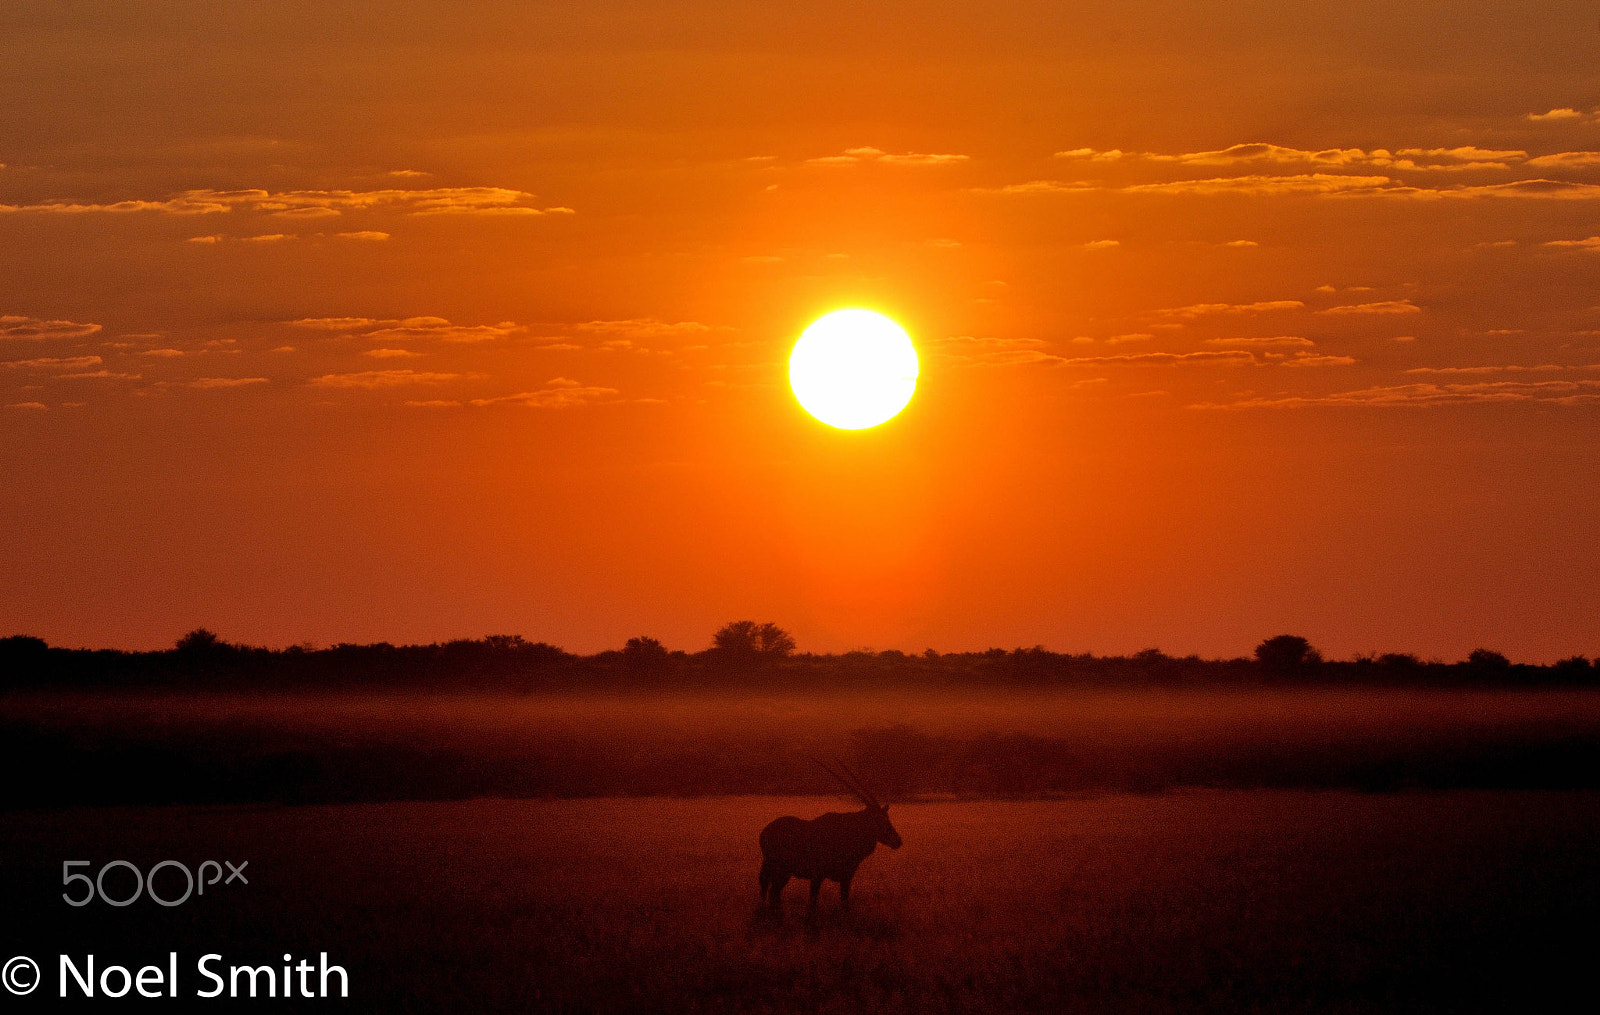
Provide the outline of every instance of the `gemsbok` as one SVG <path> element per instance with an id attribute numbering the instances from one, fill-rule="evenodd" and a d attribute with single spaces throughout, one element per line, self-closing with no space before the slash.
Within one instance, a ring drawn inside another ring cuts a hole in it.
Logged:
<path id="1" fill-rule="evenodd" d="M 761 898 L 775 910 L 780 910 L 783 890 L 792 876 L 810 881 L 809 911 L 815 911 L 824 879 L 839 883 L 841 906 L 848 909 L 851 883 L 861 863 L 874 852 L 879 843 L 898 850 L 903 841 L 889 819 L 888 811 L 848 768 L 838 763 L 844 774 L 814 757 L 811 758 L 865 804 L 864 810 L 846 813 L 829 812 L 807 821 L 791 815 L 775 819 L 762 830 L 759 839 L 763 860 L 760 872 Z"/>

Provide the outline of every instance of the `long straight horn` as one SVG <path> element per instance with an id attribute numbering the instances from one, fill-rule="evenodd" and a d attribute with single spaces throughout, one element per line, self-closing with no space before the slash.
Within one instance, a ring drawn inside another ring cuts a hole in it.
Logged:
<path id="1" fill-rule="evenodd" d="M 835 762 L 851 779 L 859 796 L 872 807 L 882 808 L 875 795 L 868 790 L 860 777 L 841 760 L 835 757 Z"/>
<path id="2" fill-rule="evenodd" d="M 864 792 L 843 775 L 816 756 L 808 753 L 807 756 L 831 775 L 864 803 L 870 806 L 875 806 Z"/>

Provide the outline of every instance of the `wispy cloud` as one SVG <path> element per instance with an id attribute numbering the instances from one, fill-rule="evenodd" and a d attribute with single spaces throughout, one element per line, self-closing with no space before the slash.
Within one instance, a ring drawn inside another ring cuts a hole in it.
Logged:
<path id="1" fill-rule="evenodd" d="M 1440 384 L 1424 383 L 1374 387 L 1325 395 L 1246 399 L 1231 403 L 1201 403 L 1190 407 L 1204 409 L 1294 408 L 1319 406 L 1427 407 L 1487 403 L 1538 402 L 1560 404 L 1600 401 L 1600 381 L 1498 381 L 1480 383 Z"/>
<path id="2" fill-rule="evenodd" d="M 541 389 L 502 396 L 469 400 L 470 405 L 480 407 L 503 404 L 513 404 L 536 409 L 568 409 L 617 400 L 620 395 L 618 389 L 583 384 L 570 378 L 558 377 L 552 379 Z"/>
<path id="3" fill-rule="evenodd" d="M 1585 114 L 1571 107 L 1553 108 L 1545 113 L 1528 113 L 1526 119 L 1536 122 L 1557 122 L 1583 119 Z"/>
<path id="4" fill-rule="evenodd" d="M 1380 149 L 1338 148 L 1310 150 L 1259 142 L 1237 144 L 1224 149 L 1176 154 L 1128 153 L 1117 150 L 1101 151 L 1085 148 L 1057 152 L 1056 157 L 1064 160 L 1097 162 L 1131 160 L 1179 165 L 1216 167 L 1255 164 L 1296 167 L 1327 168 L 1370 167 L 1400 170 L 1455 170 L 1505 167 L 1526 160 L 1529 154 L 1522 150 L 1485 149 L 1477 147 Z"/>
<path id="5" fill-rule="evenodd" d="M 970 156 L 958 154 L 902 153 L 896 154 L 872 147 L 858 147 L 845 150 L 842 154 L 805 160 L 809 165 L 832 166 L 849 166 L 864 163 L 878 163 L 890 165 L 921 166 L 934 166 L 955 164 L 968 161 Z"/>
<path id="6" fill-rule="evenodd" d="M 1536 365 L 1489 365 L 1458 367 L 1418 367 L 1405 370 L 1409 374 L 1455 375 L 1480 375 L 1502 373 L 1557 373 L 1569 371 L 1593 371 L 1600 370 L 1600 364 L 1578 364 L 1572 365 L 1550 364 Z"/>
<path id="7" fill-rule="evenodd" d="M 200 377 L 187 382 L 188 387 L 199 389 L 222 389 L 242 387 L 268 383 L 268 379 L 264 377 Z"/>
<path id="8" fill-rule="evenodd" d="M 1575 240 L 1559 240 L 1547 241 L 1542 245 L 1551 247 L 1579 249 L 1592 252 L 1600 251 L 1600 236 L 1592 236 L 1587 238 Z"/>
<path id="9" fill-rule="evenodd" d="M 1191 320 L 1210 315 L 1236 315 L 1295 310 L 1302 309 L 1305 305 L 1301 300 L 1272 300 L 1240 304 L 1222 303 L 1203 303 L 1174 308 L 1168 308 L 1155 311 L 1158 316 L 1186 320 Z"/>
<path id="10" fill-rule="evenodd" d="M 25 214 L 111 214 L 144 212 L 177 215 L 206 215 L 240 211 L 290 218 L 316 218 L 337 216 L 354 210 L 389 209 L 412 215 L 490 215 L 537 216 L 574 213 L 570 207 L 538 207 L 532 194 L 519 190 L 495 187 L 456 187 L 452 188 L 351 190 L 303 190 L 271 191 L 263 189 L 232 190 L 192 189 L 161 200 L 133 199 L 111 202 L 92 202 L 64 200 L 18 205 L 0 204 L 0 213 Z"/>
<path id="11" fill-rule="evenodd" d="M 1390 300 L 1348 305 L 1334 306 L 1317 311 L 1317 313 L 1327 315 L 1401 315 L 1419 313 L 1423 310 L 1408 300 Z"/>
<path id="12" fill-rule="evenodd" d="M 1314 341 L 1308 338 L 1297 336 L 1263 336 L 1261 337 L 1231 337 L 1206 339 L 1204 344 L 1232 348 L 1253 348 L 1270 349 L 1293 348 L 1308 348 L 1315 345 Z"/>
<path id="13" fill-rule="evenodd" d="M 491 325 L 459 325 L 438 317 L 424 316 L 402 319 L 378 319 L 358 317 L 307 318 L 286 322 L 291 327 L 313 330 L 345 333 L 373 341 L 432 341 L 454 343 L 475 343 L 503 339 L 526 329 L 510 320 Z"/>
<path id="14" fill-rule="evenodd" d="M 80 323 L 64 320 L 48 320 L 16 315 L 0 315 L 0 339 L 16 339 L 39 340 L 79 338 L 94 334 L 102 330 L 102 325 L 90 323 Z"/>
<path id="15" fill-rule="evenodd" d="M 954 365 L 994 367 L 1063 362 L 1063 357 L 1047 352 L 1047 342 L 1034 338 L 1009 338 L 962 336 L 952 336 L 934 340 L 933 346 L 940 359 Z"/>
<path id="16" fill-rule="evenodd" d="M 405 369 L 385 370 L 330 374 L 312 378 L 306 383 L 318 387 L 353 389 L 378 389 L 414 385 L 440 384 L 460 379 L 463 375 L 455 373 L 421 372 Z"/>
<path id="17" fill-rule="evenodd" d="M 1132 354 L 1066 358 L 1058 361 L 1063 365 L 1140 365 L 1173 366 L 1186 364 L 1240 366 L 1256 365 L 1257 360 L 1250 352 L 1242 350 L 1180 352 L 1155 352 Z"/>
<path id="18" fill-rule="evenodd" d="M 12 369 L 43 370 L 82 370 L 103 364 L 102 357 L 95 355 L 87 355 L 72 357 L 46 357 L 2 362 L 0 366 Z"/>
<path id="19" fill-rule="evenodd" d="M 1280 366 L 1299 368 L 1312 367 L 1327 367 L 1353 365 L 1358 361 L 1353 357 L 1344 355 L 1334 355 L 1300 352 L 1289 358 L 1276 360 L 1276 364 Z"/>

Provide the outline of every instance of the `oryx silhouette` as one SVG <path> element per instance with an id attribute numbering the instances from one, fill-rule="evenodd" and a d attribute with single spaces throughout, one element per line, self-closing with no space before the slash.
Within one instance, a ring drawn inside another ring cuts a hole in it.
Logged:
<path id="1" fill-rule="evenodd" d="M 841 906 L 848 909 L 851 883 L 861 863 L 874 852 L 879 843 L 898 850 L 903 841 L 888 817 L 888 810 L 841 761 L 837 770 L 818 758 L 807 755 L 865 804 L 864 810 L 846 813 L 828 812 L 808 821 L 791 815 L 775 819 L 762 830 L 759 839 L 763 860 L 760 872 L 761 898 L 775 910 L 780 910 L 782 892 L 792 876 L 810 881 L 809 911 L 815 911 L 823 881 L 832 880 L 839 884 Z"/>

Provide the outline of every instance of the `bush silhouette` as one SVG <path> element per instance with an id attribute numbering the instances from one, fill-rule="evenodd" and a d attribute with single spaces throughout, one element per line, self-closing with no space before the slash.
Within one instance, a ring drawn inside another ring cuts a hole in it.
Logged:
<path id="1" fill-rule="evenodd" d="M 731 659 L 777 659 L 786 657 L 794 651 L 796 643 L 793 637 L 771 622 L 758 624 L 752 620 L 730 622 L 715 633 L 713 643 L 713 651 L 719 655 Z"/>
<path id="2" fill-rule="evenodd" d="M 1291 635 L 1280 635 L 1265 640 L 1256 647 L 1254 654 L 1259 665 L 1270 672 L 1281 674 L 1297 672 L 1320 663 L 1322 659 L 1320 654 L 1305 638 Z"/>
<path id="3" fill-rule="evenodd" d="M 629 667 L 637 669 L 652 669 L 665 664 L 669 657 L 669 652 L 659 640 L 649 637 L 635 637 L 628 639 L 622 651 L 623 660 Z"/>
<path id="4" fill-rule="evenodd" d="M 1510 668 L 1510 663 L 1506 656 L 1496 651 L 1480 648 L 1472 651 L 1467 658 L 1468 665 L 1475 670 L 1494 673 L 1502 673 Z"/>

